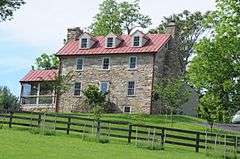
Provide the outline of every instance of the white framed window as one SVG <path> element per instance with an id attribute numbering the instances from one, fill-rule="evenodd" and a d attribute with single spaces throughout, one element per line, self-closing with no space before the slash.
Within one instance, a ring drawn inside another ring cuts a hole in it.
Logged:
<path id="1" fill-rule="evenodd" d="M 81 48 L 88 48 L 88 39 L 86 38 L 81 38 Z"/>
<path id="2" fill-rule="evenodd" d="M 133 39 L 133 46 L 135 47 L 139 47 L 140 45 L 140 37 L 138 36 L 134 36 Z"/>
<path id="3" fill-rule="evenodd" d="M 132 56 L 130 57 L 129 58 L 129 69 L 136 69 L 137 67 L 137 57 L 136 56 Z"/>
<path id="4" fill-rule="evenodd" d="M 101 81 L 100 84 L 100 88 L 99 88 L 101 92 L 106 93 L 109 91 L 109 82 L 105 81 Z"/>
<path id="5" fill-rule="evenodd" d="M 110 68 L 110 58 L 103 58 L 102 63 L 102 69 L 105 70 L 109 70 Z"/>
<path id="6" fill-rule="evenodd" d="M 131 111 L 131 107 L 129 106 L 124 106 L 123 108 L 123 112 L 126 113 L 130 113 Z"/>
<path id="7" fill-rule="evenodd" d="M 81 89 L 82 85 L 81 82 L 76 82 L 74 85 L 74 95 L 76 96 L 80 96 L 81 94 Z"/>
<path id="8" fill-rule="evenodd" d="M 107 46 L 108 48 L 112 48 L 114 43 L 114 41 L 113 37 L 108 37 L 107 40 Z"/>
<path id="9" fill-rule="evenodd" d="M 83 70 L 84 64 L 84 59 L 82 58 L 77 58 L 76 61 L 76 70 Z"/>
<path id="10" fill-rule="evenodd" d="M 129 81 L 128 83 L 128 87 L 127 92 L 128 96 L 134 96 L 135 94 L 135 81 Z"/>

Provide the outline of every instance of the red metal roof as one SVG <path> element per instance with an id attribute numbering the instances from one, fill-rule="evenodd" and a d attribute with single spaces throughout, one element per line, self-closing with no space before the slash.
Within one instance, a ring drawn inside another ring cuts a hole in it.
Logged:
<path id="1" fill-rule="evenodd" d="M 24 76 L 20 81 L 21 82 L 30 82 L 45 81 L 51 81 L 55 80 L 55 78 L 58 74 L 58 70 L 54 70 L 56 69 L 52 70 L 32 70 L 27 73 L 28 74 Z"/>
<path id="2" fill-rule="evenodd" d="M 79 46 L 79 40 L 72 40 L 68 42 L 65 46 L 58 51 L 57 55 L 61 56 L 70 55 L 86 55 L 113 54 L 132 53 L 154 53 L 158 52 L 161 47 L 170 39 L 171 35 L 167 34 L 148 34 L 145 36 L 149 38 L 149 39 L 147 43 L 142 47 L 132 47 L 131 39 L 131 35 L 122 35 L 118 37 L 123 40 L 121 44 L 118 47 L 114 48 L 105 48 L 105 38 L 104 36 L 100 36 L 96 37 L 95 38 L 97 42 L 96 43 L 92 48 L 88 49 L 81 49 Z"/>

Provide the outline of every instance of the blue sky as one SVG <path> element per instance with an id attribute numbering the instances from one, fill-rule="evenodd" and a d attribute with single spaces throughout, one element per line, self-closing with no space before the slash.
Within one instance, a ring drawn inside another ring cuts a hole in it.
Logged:
<path id="1" fill-rule="evenodd" d="M 98 6 L 101 0 L 70 0 L 66 1 L 52 0 L 43 0 L 39 1 L 35 0 L 25 0 L 27 3 L 19 10 L 14 14 L 14 18 L 12 21 L 0 23 L 0 84 L 1 86 L 5 85 L 9 87 L 14 94 L 18 96 L 20 93 L 20 89 L 19 80 L 30 70 L 35 58 L 39 56 L 42 53 L 55 53 L 63 46 L 63 40 L 65 37 L 67 28 L 72 27 L 79 26 L 83 29 L 85 29 L 92 23 L 92 17 L 96 14 Z M 170 15 L 174 13 L 178 13 L 186 9 L 192 11 L 196 11 L 198 10 L 203 12 L 214 9 L 214 0 L 141 0 L 140 2 L 142 13 L 149 15 L 152 19 L 153 25 L 150 27 L 152 28 L 158 25 L 164 16 Z"/>

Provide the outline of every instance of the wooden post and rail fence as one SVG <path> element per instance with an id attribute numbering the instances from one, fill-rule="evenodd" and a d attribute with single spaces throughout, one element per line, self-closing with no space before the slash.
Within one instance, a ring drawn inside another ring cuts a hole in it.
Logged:
<path id="1" fill-rule="evenodd" d="M 109 136 L 114 138 L 118 138 L 125 139 L 128 143 L 137 142 L 136 139 L 140 141 L 149 141 L 149 136 L 154 135 L 150 140 L 154 140 L 154 142 L 159 142 L 159 143 L 163 149 L 165 144 L 169 144 L 190 147 L 194 148 L 196 153 L 198 152 L 206 147 L 205 143 L 212 144 L 216 143 L 215 137 L 224 137 L 225 143 L 223 140 L 217 142 L 217 143 L 221 145 L 234 146 L 239 154 L 238 148 L 240 144 L 240 137 L 238 136 L 221 134 L 211 133 L 207 132 L 207 136 L 212 139 L 206 139 L 206 132 L 187 130 L 172 128 L 163 127 L 141 124 L 136 124 L 125 121 L 120 121 L 100 120 L 96 121 L 91 118 L 77 114 L 61 114 L 30 112 L 9 112 L 0 114 L 0 124 L 7 124 L 10 129 L 14 126 L 40 127 L 43 121 L 46 123 L 55 124 L 54 129 L 61 131 L 66 131 L 66 134 L 70 134 L 71 132 L 84 133 L 92 133 L 89 131 L 85 130 L 85 127 L 90 129 L 94 128 L 97 134 Z M 110 133 L 103 133 L 108 130 L 110 130 Z M 96 123 L 92 125 L 88 123 Z M 34 121 L 37 124 L 33 124 Z"/>

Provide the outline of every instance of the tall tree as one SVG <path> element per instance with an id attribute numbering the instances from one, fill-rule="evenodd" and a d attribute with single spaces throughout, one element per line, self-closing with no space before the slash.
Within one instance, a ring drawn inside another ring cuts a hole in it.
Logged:
<path id="1" fill-rule="evenodd" d="M 189 77 L 190 81 L 196 88 L 200 89 L 205 92 L 204 97 L 209 91 L 217 98 L 219 98 L 224 113 L 223 116 L 223 120 L 227 121 L 229 118 L 235 111 L 240 109 L 239 105 L 240 105 L 240 53 L 240 2 L 236 0 L 217 0 L 216 11 L 212 12 L 207 18 L 207 24 L 213 28 L 213 32 L 211 37 L 202 39 L 195 47 L 196 55 L 193 59 L 189 69 Z"/>
<path id="2" fill-rule="evenodd" d="M 141 14 L 140 11 L 139 0 L 136 0 L 132 3 L 130 3 L 126 1 L 119 4 L 119 8 L 121 24 L 123 31 L 126 31 L 128 35 L 129 34 L 131 33 L 133 29 L 140 27 L 141 28 L 146 28 L 153 23 L 151 23 L 151 19 L 149 16 Z"/>
<path id="3" fill-rule="evenodd" d="M 19 101 L 17 97 L 11 93 L 9 89 L 5 86 L 6 87 L 0 87 L 0 110 L 12 110 L 10 111 L 18 109 L 20 105 L 19 106 Z"/>
<path id="4" fill-rule="evenodd" d="M 106 35 L 109 33 L 120 34 L 122 33 L 120 17 L 120 13 L 119 11 L 117 2 L 114 0 L 105 0 L 100 4 L 99 9 L 99 13 L 94 17 L 94 21 L 92 25 L 90 27 L 92 34 L 96 36 L 101 35 Z"/>
<path id="5" fill-rule="evenodd" d="M 208 14 L 208 12 L 204 14 L 200 12 L 191 13 L 190 11 L 186 10 L 181 13 L 177 14 L 174 14 L 168 17 L 164 17 L 164 19 L 158 27 L 149 31 L 151 33 L 165 33 L 167 27 L 169 23 L 174 21 L 176 24 L 177 28 L 176 32 L 176 36 L 174 36 L 178 39 L 176 40 L 177 44 L 175 48 L 175 52 L 178 52 L 178 58 L 181 65 L 181 69 L 183 73 L 185 73 L 187 64 L 189 63 L 189 58 L 192 56 L 193 52 L 193 47 L 194 45 L 202 34 L 206 31 L 206 27 L 204 27 L 203 20 Z"/>
<path id="6" fill-rule="evenodd" d="M 57 57 L 54 55 L 49 55 L 45 53 L 43 53 L 40 57 L 36 58 L 35 65 L 31 67 L 34 69 L 38 69 L 42 70 L 41 69 L 45 70 L 54 69 L 58 69 L 59 64 L 59 60 L 58 57 Z"/>
<path id="7" fill-rule="evenodd" d="M 132 3 L 125 1 L 121 3 L 117 3 L 116 0 L 104 0 L 102 4 L 100 4 L 99 11 L 99 13 L 94 17 L 94 21 L 90 27 L 90 29 L 93 35 L 106 35 L 111 32 L 118 35 L 119 34 L 123 33 L 125 31 L 129 34 L 130 34 L 132 30 L 138 27 L 145 28 L 151 25 L 151 20 L 149 16 L 146 16 L 140 13 L 140 11 L 139 0 L 136 0 Z"/>
<path id="8" fill-rule="evenodd" d="M 0 22 L 2 21 L 11 20 L 13 16 L 14 11 L 15 11 L 20 8 L 23 4 L 24 4 L 26 3 L 22 0 L 1 0 L 0 3 Z"/>

